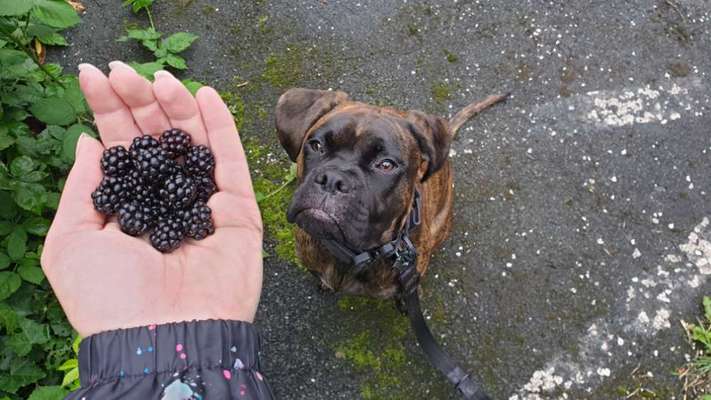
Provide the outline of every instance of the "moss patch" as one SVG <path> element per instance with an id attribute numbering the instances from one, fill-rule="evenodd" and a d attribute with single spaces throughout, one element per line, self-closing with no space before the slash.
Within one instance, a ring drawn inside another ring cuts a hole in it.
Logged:
<path id="1" fill-rule="evenodd" d="M 438 82 L 440 83 L 435 83 L 432 87 L 431 91 L 432 97 L 434 101 L 441 104 L 450 99 L 451 99 L 451 92 L 453 88 L 449 83 L 443 82 Z"/>
<path id="2" fill-rule="evenodd" d="M 265 61 L 265 69 L 261 77 L 272 86 L 276 88 L 285 88 L 293 86 L 298 82 L 303 79 L 303 58 L 302 49 L 298 46 L 290 46 L 284 52 L 277 54 L 272 54 L 267 57 Z"/>
<path id="3" fill-rule="evenodd" d="M 339 319 L 350 336 L 339 340 L 334 346 L 336 357 L 348 361 L 361 377 L 360 389 L 362 399 L 390 400 L 412 398 L 419 398 L 421 393 L 414 383 L 427 381 L 434 398 L 445 398 L 449 395 L 445 386 L 441 386 L 442 380 L 436 377 L 430 366 L 424 363 L 424 359 L 412 357 L 406 343 L 414 343 L 414 336 L 410 333 L 409 320 L 395 309 L 392 302 L 361 297 L 343 296 L 337 304 L 340 311 Z"/>
<path id="4" fill-rule="evenodd" d="M 274 149 L 269 146 L 262 145 L 253 140 L 246 140 L 243 142 L 252 174 L 253 184 L 262 215 L 266 235 L 274 244 L 267 249 L 267 256 L 275 255 L 284 260 L 300 266 L 295 250 L 295 241 L 293 227 L 286 219 L 286 212 L 292 197 L 295 185 L 293 181 L 293 173 L 286 157 L 276 158 L 274 154 L 282 155 L 280 149 Z"/>

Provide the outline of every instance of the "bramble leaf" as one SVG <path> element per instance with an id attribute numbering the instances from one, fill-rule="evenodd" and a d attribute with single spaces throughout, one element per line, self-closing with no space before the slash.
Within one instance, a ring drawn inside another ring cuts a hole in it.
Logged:
<path id="1" fill-rule="evenodd" d="M 45 276 L 42 270 L 38 265 L 36 261 L 32 260 L 32 261 L 24 263 L 18 267 L 17 272 L 23 280 L 34 284 L 39 285 L 45 280 Z"/>
<path id="2" fill-rule="evenodd" d="M 40 100 L 33 105 L 30 110 L 35 117 L 46 124 L 57 125 L 66 125 L 72 123 L 76 118 L 76 114 L 74 108 L 66 99 L 56 96 L 45 98 Z"/>
<path id="3" fill-rule="evenodd" d="M 31 10 L 34 5 L 32 1 L 26 0 L 0 0 L 0 16 L 15 16 L 24 14 Z"/>
<path id="4" fill-rule="evenodd" d="M 28 400 L 56 400 L 64 398 L 67 394 L 67 391 L 63 387 L 59 386 L 45 386 L 36 388 L 29 397 Z"/>
<path id="5" fill-rule="evenodd" d="M 72 27 L 80 22 L 80 18 L 74 9 L 66 2 L 62 0 L 33 0 L 36 6 L 32 12 L 32 16 L 38 21 L 42 23 L 53 27 L 62 29 Z"/>
<path id="6" fill-rule="evenodd" d="M 21 284 L 21 278 L 14 272 L 6 271 L 2 271 L 0 274 L 0 300 L 4 300 L 18 290 Z"/>
<path id="7" fill-rule="evenodd" d="M 169 54 L 165 57 L 165 61 L 171 66 L 177 69 L 183 70 L 188 68 L 185 60 L 181 57 L 173 54 Z"/>
<path id="8" fill-rule="evenodd" d="M 199 36 L 190 33 L 184 32 L 178 32 L 164 39 L 162 44 L 169 52 L 174 53 L 179 53 L 185 51 Z"/>
<path id="9" fill-rule="evenodd" d="M 8 237 L 8 241 L 7 246 L 8 254 L 12 260 L 19 260 L 23 258 L 25 254 L 26 250 L 28 236 L 26 231 L 22 228 L 16 228 Z"/>
<path id="10" fill-rule="evenodd" d="M 47 375 L 29 359 L 18 359 L 11 367 L 9 375 L 0 375 L 0 387 L 2 387 L 5 392 L 16 393 L 19 388 L 36 382 Z"/>

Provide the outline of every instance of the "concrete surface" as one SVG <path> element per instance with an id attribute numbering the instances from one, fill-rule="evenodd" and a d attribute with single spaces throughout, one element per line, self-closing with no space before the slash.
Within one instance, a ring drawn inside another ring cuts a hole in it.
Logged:
<path id="1" fill-rule="evenodd" d="M 512 99 L 470 122 L 454 141 L 451 154 L 457 175 L 456 221 L 453 236 L 435 258 L 422 291 L 434 329 L 448 349 L 483 380 L 496 399 L 617 399 L 643 387 L 659 399 L 682 398 L 675 372 L 690 351 L 679 320 L 696 320 L 702 294 L 711 294 L 711 236 L 709 192 L 711 183 L 711 82 L 711 3 L 703 0 L 634 1 L 408 0 L 272 0 L 250 1 L 204 0 L 156 1 L 155 20 L 161 31 L 189 30 L 202 37 L 187 54 L 190 75 L 241 97 L 246 105 L 242 135 L 272 149 L 272 160 L 286 160 L 276 145 L 270 114 L 279 92 L 291 86 L 343 89 L 357 99 L 449 115 L 471 101 L 495 92 L 512 91 Z M 265 371 L 280 399 L 457 399 L 456 395 L 427 364 L 405 322 L 387 304 L 347 299 L 319 291 L 313 278 L 293 264 L 272 256 L 266 259 L 264 297 L 258 318 L 265 337 Z M 84 0 L 88 9 L 81 25 L 70 34 L 71 47 L 52 56 L 70 69 L 81 61 L 104 65 L 112 59 L 148 59 L 139 47 L 115 42 L 125 24 L 139 22 L 113 0 Z"/>

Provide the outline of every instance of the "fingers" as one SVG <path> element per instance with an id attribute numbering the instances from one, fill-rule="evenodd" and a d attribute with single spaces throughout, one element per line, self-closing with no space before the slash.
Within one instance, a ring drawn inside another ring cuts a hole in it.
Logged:
<path id="1" fill-rule="evenodd" d="M 109 77 L 109 81 L 113 89 L 129 109 L 137 125 L 143 134 L 150 134 L 158 137 L 162 132 L 171 128 L 170 123 L 167 117 L 154 95 L 151 82 L 141 76 L 132 68 L 123 62 L 118 61 L 114 61 L 108 64 L 111 70 Z"/>
<path id="2" fill-rule="evenodd" d="M 76 160 L 67 179 L 62 193 L 57 212 L 50 230 L 50 234 L 58 234 L 86 230 L 97 230 L 102 229 L 105 221 L 103 216 L 95 210 L 91 197 L 92 192 L 100 184 L 103 175 L 100 166 L 100 161 L 104 148 L 101 143 L 86 134 L 82 134 L 77 142 L 76 155 Z"/>
<path id="3" fill-rule="evenodd" d="M 89 64 L 82 64 L 78 66 L 80 71 L 79 78 L 80 86 L 90 107 L 94 113 L 95 122 L 98 128 L 103 143 L 108 147 L 120 144 L 125 144 L 142 132 L 136 124 L 129 109 L 114 90 L 106 76 L 97 68 Z"/>
<path id="4" fill-rule="evenodd" d="M 241 197 L 254 197 L 246 158 L 239 137 L 234 120 L 231 114 L 217 92 L 213 88 L 203 87 L 197 92 L 196 99 L 205 125 L 207 129 L 210 146 L 216 159 L 215 176 L 216 182 L 219 189 Z"/>
<path id="5" fill-rule="evenodd" d="M 153 84 L 153 92 L 163 110 L 167 116 L 172 127 L 182 129 L 191 135 L 194 143 L 208 145 L 208 140 L 206 130 L 203 120 L 200 115 L 200 110 L 196 100 L 183 84 L 171 74 L 166 71 L 159 71 L 155 73 L 155 80 Z"/>

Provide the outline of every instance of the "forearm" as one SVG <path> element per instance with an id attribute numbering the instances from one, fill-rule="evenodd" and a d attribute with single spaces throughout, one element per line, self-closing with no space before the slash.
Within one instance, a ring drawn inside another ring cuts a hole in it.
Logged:
<path id="1" fill-rule="evenodd" d="M 67 399 L 159 399 L 163 400 L 204 399 L 272 399 L 272 393 L 259 370 L 259 337 L 253 325 L 246 322 L 211 320 L 207 321 L 177 323 L 106 332 L 91 336 L 82 341 L 79 354 L 81 389 L 71 394 Z"/>

